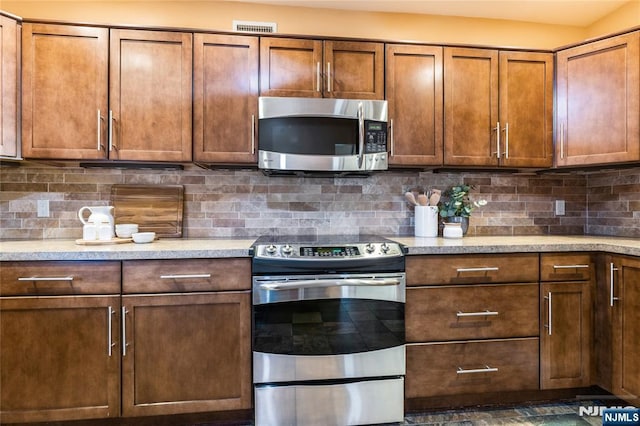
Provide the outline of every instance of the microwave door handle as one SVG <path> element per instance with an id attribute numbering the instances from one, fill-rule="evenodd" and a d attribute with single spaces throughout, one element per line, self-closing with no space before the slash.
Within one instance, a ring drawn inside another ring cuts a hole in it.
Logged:
<path id="1" fill-rule="evenodd" d="M 359 137 L 359 145 L 358 168 L 363 169 L 364 159 L 365 125 L 364 120 L 363 105 L 361 101 L 358 105 L 358 110 L 357 115 L 358 113 Z"/>

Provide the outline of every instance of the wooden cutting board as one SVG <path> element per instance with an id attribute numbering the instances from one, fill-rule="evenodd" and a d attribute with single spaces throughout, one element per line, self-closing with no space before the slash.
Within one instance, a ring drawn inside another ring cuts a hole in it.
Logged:
<path id="1" fill-rule="evenodd" d="M 134 223 L 139 225 L 139 232 L 146 232 L 151 231 L 156 232 L 157 237 L 172 237 L 177 238 L 182 237 L 184 189 L 183 185 L 111 185 L 111 203 L 114 207 L 114 215 L 115 223 Z"/>

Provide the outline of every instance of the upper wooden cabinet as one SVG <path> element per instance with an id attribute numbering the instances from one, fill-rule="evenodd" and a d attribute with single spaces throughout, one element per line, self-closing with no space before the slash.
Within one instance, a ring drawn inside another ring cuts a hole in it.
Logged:
<path id="1" fill-rule="evenodd" d="M 194 160 L 200 162 L 225 163 L 255 163 L 258 85 L 259 43 L 257 37 L 216 35 L 212 34 L 194 34 Z"/>
<path id="2" fill-rule="evenodd" d="M 1 96 L 0 105 L 0 157 L 7 157 L 14 158 L 20 156 L 19 147 L 19 134 L 18 130 L 19 120 L 19 100 L 20 46 L 21 23 L 11 17 L 0 14 L 0 92 Z"/>
<path id="3" fill-rule="evenodd" d="M 192 157 L 192 36 L 188 33 L 113 29 L 110 36 L 110 105 L 113 115 L 110 125 L 111 133 L 110 158 L 123 160 L 190 161 Z"/>
<path id="4" fill-rule="evenodd" d="M 106 117 L 108 113 L 107 91 L 108 87 L 108 28 L 25 23 L 23 27 L 22 46 L 22 148 L 24 158 L 87 159 L 103 159 L 107 157 L 106 123 L 100 117 Z"/>
<path id="5" fill-rule="evenodd" d="M 639 53 L 640 32 L 618 36 L 557 52 L 557 111 L 556 162 L 558 166 L 574 166 L 605 163 L 636 161 L 640 160 L 640 58 Z"/>
<path id="6" fill-rule="evenodd" d="M 384 99 L 384 44 L 371 42 L 325 41 L 306 39 L 272 38 L 266 37 L 260 39 L 260 95 L 267 96 L 321 97 L 365 99 Z"/>
<path id="7" fill-rule="evenodd" d="M 444 48 L 444 102 L 445 108 L 444 131 L 444 164 L 462 166 L 548 167 L 552 165 L 553 105 L 553 55 L 544 53 L 518 52 L 462 48 Z"/>
<path id="8" fill-rule="evenodd" d="M 435 166 L 443 164 L 443 114 L 442 47 L 434 46 L 399 45 L 386 45 L 385 85 L 386 95 L 388 101 L 389 115 L 390 164 L 400 166 Z"/>
<path id="9" fill-rule="evenodd" d="M 23 34 L 23 153 L 26 158 L 146 160 L 157 161 L 191 161 L 192 114 L 192 35 L 187 33 L 134 30 L 110 30 L 106 28 L 43 24 L 25 24 Z"/>

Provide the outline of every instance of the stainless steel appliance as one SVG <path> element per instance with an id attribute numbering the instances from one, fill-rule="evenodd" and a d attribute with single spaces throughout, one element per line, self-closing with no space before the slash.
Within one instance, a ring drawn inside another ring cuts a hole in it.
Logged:
<path id="1" fill-rule="evenodd" d="M 387 145 L 387 101 L 366 100 L 276 97 L 259 97 L 258 167 L 268 173 L 295 172 L 367 173 L 388 168 Z"/>
<path id="2" fill-rule="evenodd" d="M 375 237 L 356 236 L 350 237 L 262 237 L 253 246 L 253 373 L 256 425 L 351 425 L 402 422 L 404 414 L 405 339 L 404 322 L 405 296 L 405 267 L 404 248 L 395 242 Z"/>

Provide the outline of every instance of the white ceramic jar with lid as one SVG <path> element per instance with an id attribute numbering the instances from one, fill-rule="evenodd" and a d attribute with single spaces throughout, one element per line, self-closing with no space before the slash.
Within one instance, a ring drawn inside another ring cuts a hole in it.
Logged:
<path id="1" fill-rule="evenodd" d="M 444 238 L 461 238 L 463 237 L 463 233 L 461 225 L 461 223 L 451 223 L 445 222 L 444 224 L 443 235 Z"/>

